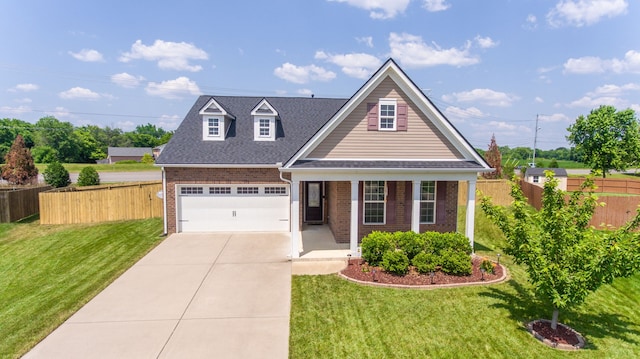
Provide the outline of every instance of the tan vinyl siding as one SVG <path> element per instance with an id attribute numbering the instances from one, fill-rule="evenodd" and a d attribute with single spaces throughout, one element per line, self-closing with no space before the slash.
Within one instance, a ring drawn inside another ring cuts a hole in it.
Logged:
<path id="1" fill-rule="evenodd" d="M 410 100 L 402 91 L 391 78 L 387 77 L 369 96 L 356 107 L 332 133 L 309 154 L 308 158 L 329 159 L 424 159 L 460 159 L 464 158 L 458 151 L 426 116 Z M 377 103 L 380 98 L 395 98 L 399 104 L 408 103 L 408 131 L 367 131 L 367 103 Z"/>

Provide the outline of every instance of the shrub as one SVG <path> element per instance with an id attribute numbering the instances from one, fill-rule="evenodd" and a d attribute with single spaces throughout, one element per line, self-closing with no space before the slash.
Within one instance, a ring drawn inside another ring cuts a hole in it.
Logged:
<path id="1" fill-rule="evenodd" d="M 472 272 L 472 266 L 471 259 L 469 255 L 463 252 L 457 252 L 450 249 L 446 249 L 440 253 L 441 258 L 441 270 L 445 273 L 455 275 L 470 275 Z"/>
<path id="2" fill-rule="evenodd" d="M 148 153 L 145 153 L 142 157 L 140 161 L 141 163 L 148 164 L 153 164 L 155 161 L 152 155 Z"/>
<path id="3" fill-rule="evenodd" d="M 58 162 L 53 162 L 47 166 L 43 173 L 44 178 L 46 183 L 56 188 L 68 186 L 71 183 L 68 171 Z"/>
<path id="4" fill-rule="evenodd" d="M 393 235 L 395 244 L 397 249 L 402 250 L 407 256 L 411 260 L 419 253 L 423 250 L 424 242 L 422 236 L 412 231 L 404 232 L 397 231 Z"/>
<path id="5" fill-rule="evenodd" d="M 362 256 L 370 265 L 375 266 L 379 265 L 385 252 L 395 249 L 392 236 L 390 233 L 375 231 L 364 237 L 361 244 Z"/>
<path id="6" fill-rule="evenodd" d="M 469 256 L 472 252 L 472 249 L 469 240 L 465 235 L 458 233 L 451 232 L 449 233 L 440 233 L 441 239 L 444 243 L 444 249 L 450 249 L 456 252 L 460 252 L 465 253 Z"/>
<path id="7" fill-rule="evenodd" d="M 384 253 L 382 260 L 382 268 L 386 271 L 396 275 L 403 275 L 408 272 L 409 264 L 409 260 L 407 256 L 403 251 L 399 250 L 389 250 Z"/>
<path id="8" fill-rule="evenodd" d="M 485 270 L 485 272 L 493 274 L 495 269 L 495 264 L 491 261 L 486 258 L 483 258 L 480 268 Z"/>
<path id="9" fill-rule="evenodd" d="M 80 186 L 85 186 L 100 185 L 100 180 L 99 175 L 94 167 L 87 166 L 83 168 L 79 174 L 77 185 Z"/>
<path id="10" fill-rule="evenodd" d="M 431 272 L 435 272 L 437 268 L 438 264 L 438 257 L 431 253 L 421 252 L 412 259 L 412 264 L 416 269 L 420 273 L 425 274 Z"/>

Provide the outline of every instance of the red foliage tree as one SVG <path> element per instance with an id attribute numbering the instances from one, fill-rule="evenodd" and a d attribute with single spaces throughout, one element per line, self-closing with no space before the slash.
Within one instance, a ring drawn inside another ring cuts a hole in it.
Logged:
<path id="1" fill-rule="evenodd" d="M 485 159 L 490 166 L 496 170 L 494 172 L 486 173 L 482 174 L 484 178 L 491 179 L 497 179 L 502 178 L 502 159 L 500 151 L 495 139 L 495 135 L 492 135 L 491 141 L 487 150 L 484 155 Z"/>
<path id="2" fill-rule="evenodd" d="M 37 182 L 38 170 L 34 164 L 33 158 L 29 149 L 25 145 L 24 139 L 21 135 L 17 135 L 9 151 L 5 157 L 5 165 L 2 166 L 1 177 L 5 180 L 14 185 L 18 185 L 33 184 Z"/>

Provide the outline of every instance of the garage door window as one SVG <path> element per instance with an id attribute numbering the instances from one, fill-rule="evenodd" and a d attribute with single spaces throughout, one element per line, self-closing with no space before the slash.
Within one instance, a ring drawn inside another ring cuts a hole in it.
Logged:
<path id="1" fill-rule="evenodd" d="M 287 193 L 286 187 L 282 187 L 278 186 L 280 187 L 266 187 L 264 188 L 264 192 L 265 194 L 274 195 L 286 195 Z"/>
<path id="2" fill-rule="evenodd" d="M 237 194 L 258 194 L 259 192 L 259 188 L 257 187 L 238 187 L 237 190 Z"/>
<path id="3" fill-rule="evenodd" d="M 203 194 L 203 187 L 181 187 L 181 195 L 201 194 Z"/>
<path id="4" fill-rule="evenodd" d="M 209 194 L 219 195 L 226 194 L 231 194 L 231 187 L 210 187 L 209 190 Z"/>

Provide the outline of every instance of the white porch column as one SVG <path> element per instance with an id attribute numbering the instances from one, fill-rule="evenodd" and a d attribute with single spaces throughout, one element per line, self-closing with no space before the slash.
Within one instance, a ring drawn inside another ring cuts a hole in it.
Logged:
<path id="1" fill-rule="evenodd" d="M 473 252 L 475 252 L 474 247 L 474 230 L 475 208 L 476 182 L 476 179 L 468 180 L 468 191 L 467 195 L 468 199 L 467 202 L 466 217 L 465 234 L 469 239 L 471 247 Z"/>
<path id="2" fill-rule="evenodd" d="M 299 258 L 300 248 L 299 250 L 300 234 L 300 220 L 299 222 L 300 214 L 300 184 L 299 180 L 292 180 L 290 193 L 291 197 L 291 258 Z"/>
<path id="3" fill-rule="evenodd" d="M 411 230 L 416 233 L 420 233 L 420 209 L 421 181 L 414 180 L 412 183 L 412 199 L 413 199 L 412 203 L 411 226 Z"/>
<path id="4" fill-rule="evenodd" d="M 356 257 L 360 255 L 358 252 L 358 230 L 359 218 L 358 214 L 359 210 L 358 195 L 359 180 L 351 180 L 351 207 L 350 230 L 350 249 L 352 256 Z"/>

